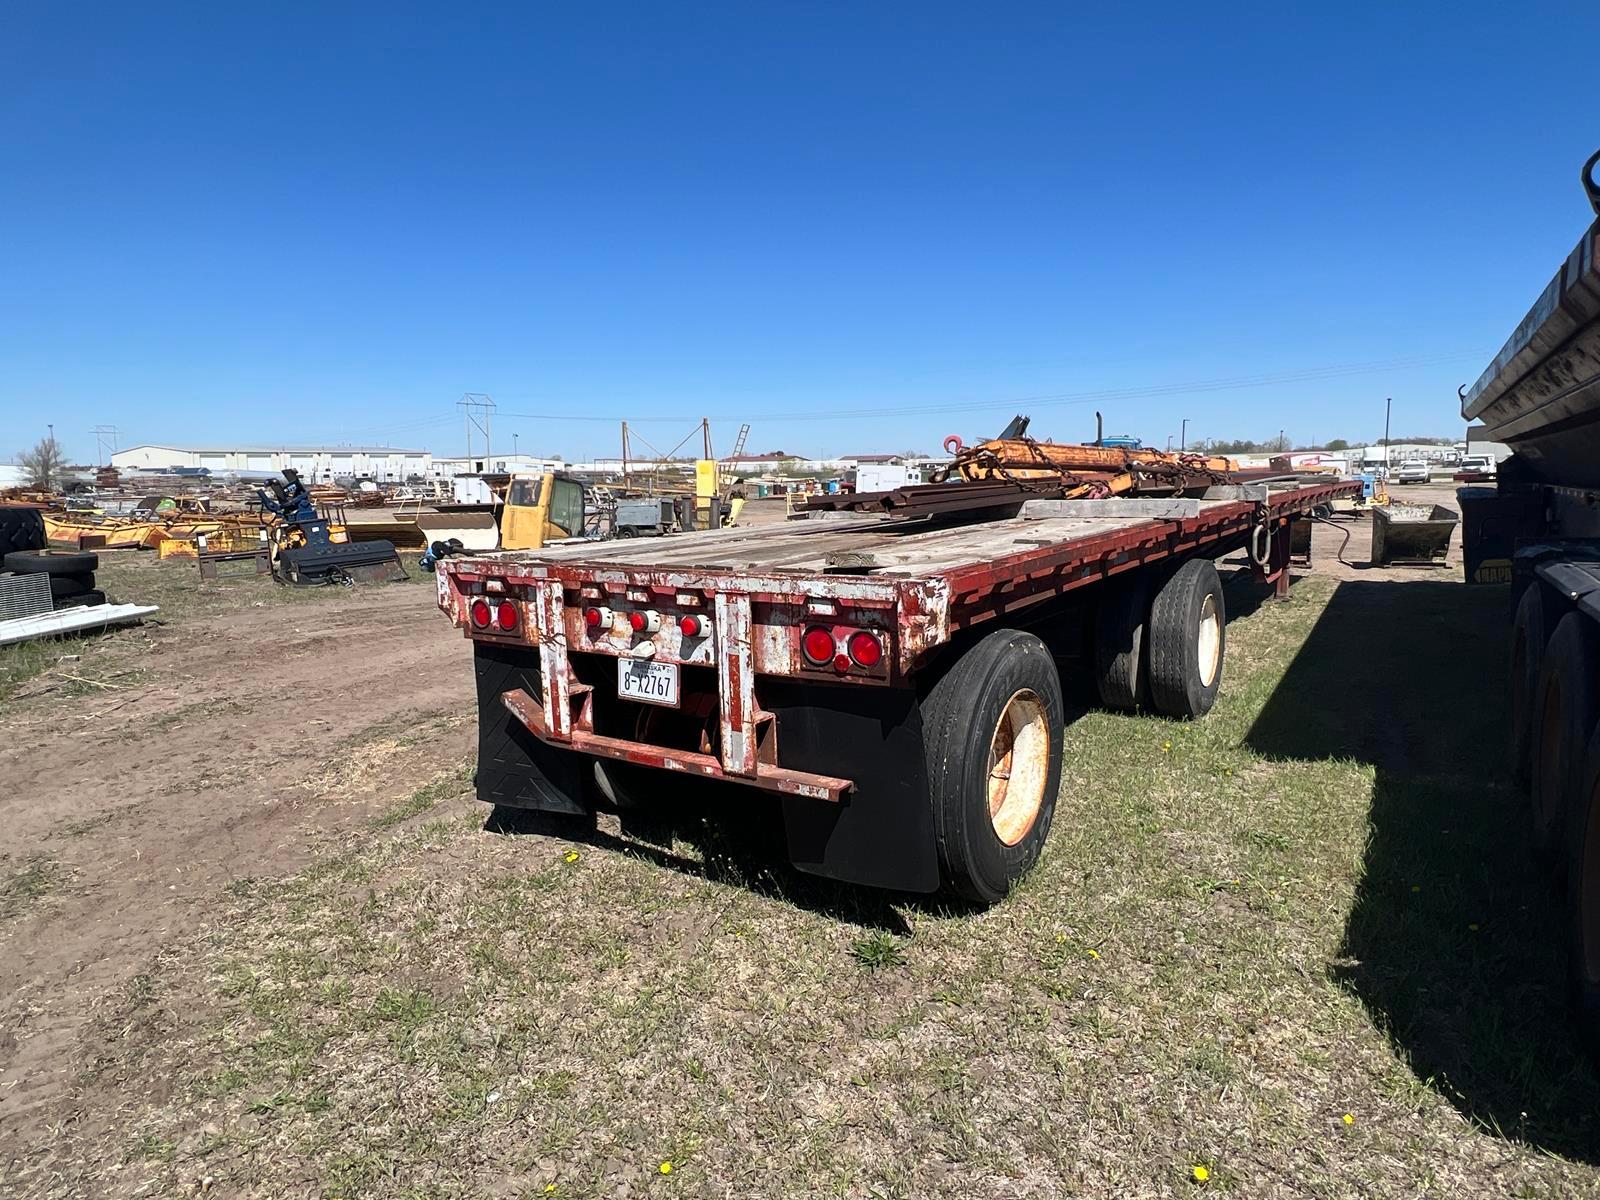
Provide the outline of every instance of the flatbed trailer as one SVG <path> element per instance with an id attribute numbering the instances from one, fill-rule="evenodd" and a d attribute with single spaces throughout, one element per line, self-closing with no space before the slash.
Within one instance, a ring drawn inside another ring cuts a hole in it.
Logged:
<path id="1" fill-rule="evenodd" d="M 1514 451 L 1497 469 L 1494 488 L 1461 488 L 1468 582 L 1510 584 L 1510 756 L 1514 777 L 1527 791 L 1531 846 L 1540 865 L 1564 893 L 1566 917 L 1562 930 L 1574 1020 L 1592 1055 L 1600 1058 L 1600 181 L 1595 180 L 1600 152 L 1585 164 L 1582 179 L 1596 218 L 1492 363 L 1462 400 L 1464 418 L 1481 420 Z"/>
<path id="2" fill-rule="evenodd" d="M 996 902 L 1037 857 L 1049 827 L 1060 775 L 1065 719 L 1058 660 L 1090 673 L 1104 704 L 1196 718 L 1209 709 L 1222 678 L 1227 619 L 1214 559 L 1244 549 L 1257 579 L 1287 595 L 1292 525 L 1359 491 L 1359 482 L 1290 481 L 1211 487 L 1195 498 L 1024 501 L 1010 517 L 973 521 L 824 514 L 774 525 L 708 531 L 661 541 L 575 545 L 447 560 L 438 574 L 439 605 L 474 643 L 480 723 L 477 795 L 494 805 L 587 817 L 599 801 L 641 806 L 684 779 L 737 786 L 780 802 L 791 861 L 807 872 L 867 885 L 925 892 L 948 888 L 982 902 Z"/>

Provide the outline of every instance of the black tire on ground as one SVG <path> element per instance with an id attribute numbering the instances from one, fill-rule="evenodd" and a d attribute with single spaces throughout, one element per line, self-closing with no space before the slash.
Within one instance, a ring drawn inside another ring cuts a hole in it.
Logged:
<path id="1" fill-rule="evenodd" d="M 1549 607 L 1543 584 L 1536 580 L 1526 587 L 1518 604 L 1513 622 L 1510 667 L 1511 764 L 1514 780 L 1525 789 L 1529 785 L 1533 722 L 1533 702 L 1550 629 Z"/>
<path id="2" fill-rule="evenodd" d="M 1531 745 L 1531 820 L 1534 851 L 1541 861 L 1558 869 L 1566 867 L 1560 845 L 1582 784 L 1583 757 L 1590 734 L 1600 716 L 1600 691 L 1595 684 L 1595 635 L 1586 616 L 1573 612 L 1562 617 L 1550 639 L 1542 662 L 1533 709 L 1534 721 Z"/>
<path id="3" fill-rule="evenodd" d="M 72 575 L 93 572 L 98 568 L 98 556 L 91 552 L 42 550 L 30 551 L 17 551 L 6 554 L 3 561 L 6 570 L 21 573 L 44 573 L 54 575 L 68 574 Z"/>
<path id="4" fill-rule="evenodd" d="M 49 576 L 49 584 L 52 597 L 58 600 L 76 596 L 94 589 L 95 577 L 91 571 L 77 574 L 58 574 Z"/>
<path id="5" fill-rule="evenodd" d="M 70 597 L 57 599 L 54 606 L 57 610 L 74 607 L 96 606 L 106 603 L 106 597 L 103 591 L 97 590 L 89 590 Z"/>
<path id="6" fill-rule="evenodd" d="M 0 557 L 16 552 L 45 549 L 47 541 L 42 514 L 38 509 L 6 506 L 0 506 Z"/>
<path id="7" fill-rule="evenodd" d="M 1102 704 L 1109 709 L 1132 710 L 1147 699 L 1144 661 L 1144 648 L 1148 607 L 1147 589 L 1141 577 L 1108 585 L 1095 609 L 1093 632 L 1093 655 L 1096 687 Z"/>
<path id="8" fill-rule="evenodd" d="M 1570 816 L 1566 849 L 1566 922 L 1568 991 L 1573 1019 L 1580 1037 L 1592 1059 L 1600 1060 L 1600 726 L 1586 742 L 1582 756 L 1581 782 Z"/>
<path id="9" fill-rule="evenodd" d="M 929 790 L 944 886 L 967 899 L 990 905 L 1004 898 L 1014 882 L 1036 862 L 1049 832 L 1060 782 L 1063 737 L 1060 680 L 1050 652 L 1040 638 L 1018 630 L 997 630 L 967 650 L 924 696 L 921 703 Z"/>
<path id="10" fill-rule="evenodd" d="M 1155 708 L 1165 715 L 1185 719 L 1201 716 L 1213 706 L 1222 680 L 1226 643 L 1226 614 L 1221 581 L 1213 564 L 1207 559 L 1190 559 L 1167 579 L 1152 602 L 1148 633 L 1148 668 L 1150 697 Z"/>

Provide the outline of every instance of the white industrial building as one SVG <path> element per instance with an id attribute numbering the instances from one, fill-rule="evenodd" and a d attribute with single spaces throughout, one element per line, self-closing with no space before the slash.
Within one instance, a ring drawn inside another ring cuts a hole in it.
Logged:
<path id="1" fill-rule="evenodd" d="M 309 482 L 329 482 L 340 479 L 370 479 L 375 481 L 401 483 L 414 478 L 427 478 L 433 476 L 433 457 L 429 451 L 381 447 L 344 446 L 290 447 L 191 448 L 157 445 L 141 445 L 114 451 L 110 464 L 125 472 L 168 471 L 176 468 L 205 469 L 218 476 L 241 472 L 277 472 L 291 467 Z"/>

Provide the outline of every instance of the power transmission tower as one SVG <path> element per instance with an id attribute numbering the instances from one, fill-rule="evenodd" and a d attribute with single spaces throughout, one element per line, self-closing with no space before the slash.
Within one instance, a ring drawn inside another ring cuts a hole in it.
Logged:
<path id="1" fill-rule="evenodd" d="M 464 393 L 456 407 L 464 413 L 467 443 L 466 454 L 469 460 L 473 458 L 474 429 L 483 436 L 483 457 L 487 471 L 490 451 L 492 420 L 496 405 L 487 393 Z"/>
<path id="2" fill-rule="evenodd" d="M 106 450 L 108 446 L 112 455 L 117 452 L 120 429 L 113 425 L 96 425 L 92 431 L 96 439 L 97 447 L 97 465 L 102 466 L 106 465 Z"/>

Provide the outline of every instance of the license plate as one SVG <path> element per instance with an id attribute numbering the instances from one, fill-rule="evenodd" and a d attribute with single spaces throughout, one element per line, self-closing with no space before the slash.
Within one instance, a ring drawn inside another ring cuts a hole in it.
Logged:
<path id="1" fill-rule="evenodd" d="M 618 677 L 617 692 L 620 697 L 646 703 L 676 707 L 679 702 L 679 668 L 677 664 L 652 662 L 647 660 L 619 659 L 618 664 Z"/>

